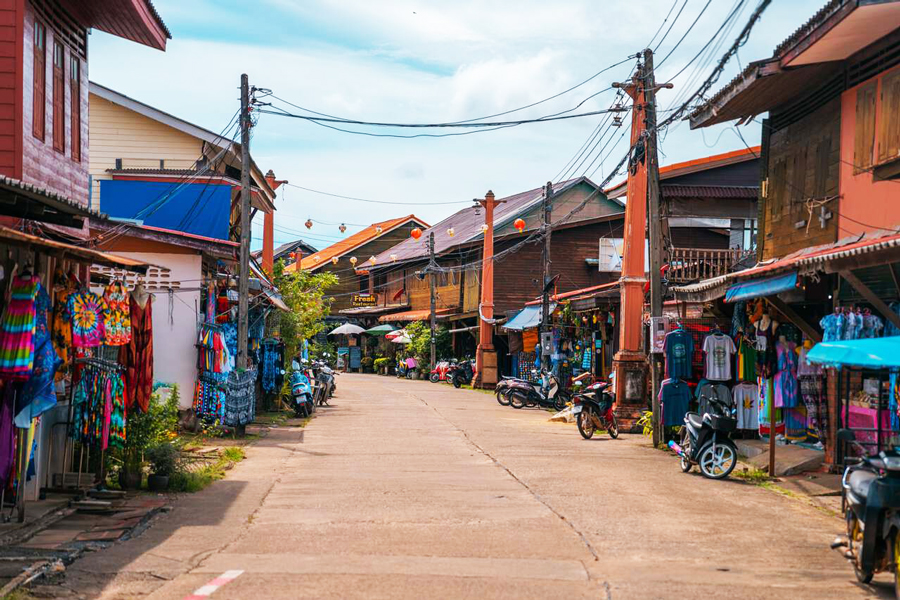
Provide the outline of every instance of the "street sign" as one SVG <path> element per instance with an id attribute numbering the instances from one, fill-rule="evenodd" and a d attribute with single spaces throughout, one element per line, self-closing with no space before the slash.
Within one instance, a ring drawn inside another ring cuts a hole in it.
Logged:
<path id="1" fill-rule="evenodd" d="M 372 307 L 377 305 L 377 299 L 375 295 L 369 294 L 356 294 L 352 296 L 352 307 Z"/>

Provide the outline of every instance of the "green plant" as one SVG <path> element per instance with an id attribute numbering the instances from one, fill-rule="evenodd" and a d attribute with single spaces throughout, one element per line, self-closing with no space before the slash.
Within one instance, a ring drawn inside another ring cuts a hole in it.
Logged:
<path id="1" fill-rule="evenodd" d="M 281 338 L 285 343 L 285 357 L 295 357 L 302 339 L 311 340 L 325 328 L 324 320 L 330 313 L 331 299 L 325 296 L 327 290 L 338 284 L 338 276 L 328 272 L 316 273 L 301 270 L 290 272 L 285 272 L 283 261 L 279 261 L 274 265 L 273 280 L 290 312 L 279 311 L 280 319 L 277 324 Z M 316 356 L 325 349 L 312 347 L 311 352 Z"/>
<path id="2" fill-rule="evenodd" d="M 385 369 L 391 369 L 396 366 L 396 362 L 392 359 L 388 357 L 383 357 L 375 359 L 373 365 L 376 371 L 377 372 L 381 372 Z"/>
<path id="3" fill-rule="evenodd" d="M 178 412 L 180 396 L 177 384 L 173 389 L 164 403 L 157 394 L 152 394 L 147 412 L 135 411 L 129 414 L 127 420 L 125 445 L 121 452 L 121 459 L 124 467 L 130 471 L 137 471 L 142 468 L 145 458 L 145 454 L 150 447 L 165 442 L 170 442 L 177 437 Z"/>
<path id="4" fill-rule="evenodd" d="M 192 493 L 200 491 L 215 481 L 223 478 L 228 469 L 245 458 L 245 453 L 242 447 L 227 447 L 214 463 L 207 465 L 194 472 L 179 471 L 170 476 L 169 490 L 175 492 L 183 492 Z"/>
<path id="5" fill-rule="evenodd" d="M 405 349 L 406 354 L 414 356 L 422 368 L 430 365 L 430 324 L 423 321 L 418 321 L 408 325 L 405 329 L 412 341 Z M 452 340 L 451 335 L 446 327 L 442 326 L 435 330 L 436 357 L 452 356 Z"/>
<path id="6" fill-rule="evenodd" d="M 180 452 L 178 448 L 170 442 L 161 442 L 147 449 L 146 455 L 145 455 L 151 466 L 151 471 L 154 475 L 165 476 L 170 476 L 180 468 Z"/>
<path id="7" fill-rule="evenodd" d="M 363 357 L 360 362 L 363 372 L 371 372 L 375 361 L 372 357 Z"/>

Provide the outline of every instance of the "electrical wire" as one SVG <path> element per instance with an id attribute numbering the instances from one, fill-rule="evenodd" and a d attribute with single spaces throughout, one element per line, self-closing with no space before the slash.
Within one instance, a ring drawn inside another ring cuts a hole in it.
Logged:
<path id="1" fill-rule="evenodd" d="M 658 68 L 670 57 L 691 32 L 707 9 L 713 0 L 708 0 L 700 12 L 682 36 L 665 57 L 663 57 L 655 67 Z"/>
<path id="2" fill-rule="evenodd" d="M 387 205 L 418 206 L 431 206 L 448 205 L 471 204 L 471 201 L 454 201 L 429 203 L 413 202 L 403 202 L 385 201 L 356 197 L 352 197 L 313 189 L 290 183 L 286 183 L 285 186 L 296 188 L 309 192 L 330 197 L 368 203 Z"/>
<path id="3" fill-rule="evenodd" d="M 687 4 L 689 0 L 685 0 L 666 32 L 660 40 L 656 47 L 653 48 L 654 53 L 656 52 L 665 40 L 668 35 L 674 27 Z"/>

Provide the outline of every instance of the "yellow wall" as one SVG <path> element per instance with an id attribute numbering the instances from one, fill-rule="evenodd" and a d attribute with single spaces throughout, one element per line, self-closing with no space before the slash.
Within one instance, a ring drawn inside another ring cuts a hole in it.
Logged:
<path id="1" fill-rule="evenodd" d="M 192 168 L 201 155 L 203 141 L 90 93 L 89 102 L 90 163 L 89 170 L 93 180 L 92 206 L 99 206 L 100 190 L 100 179 L 112 179 L 107 170 L 114 168 L 116 159 L 121 157 L 123 168 L 159 168 L 161 159 L 165 161 L 165 168 L 181 169 Z"/>

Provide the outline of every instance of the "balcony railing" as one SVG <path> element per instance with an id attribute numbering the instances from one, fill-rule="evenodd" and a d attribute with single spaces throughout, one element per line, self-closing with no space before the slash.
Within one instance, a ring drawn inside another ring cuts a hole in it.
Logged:
<path id="1" fill-rule="evenodd" d="M 738 249 L 710 249 L 688 248 L 676 248 L 672 250 L 669 262 L 669 269 L 665 276 L 672 283 L 690 283 L 727 274 L 732 271 L 735 264 L 755 252 Z"/>

